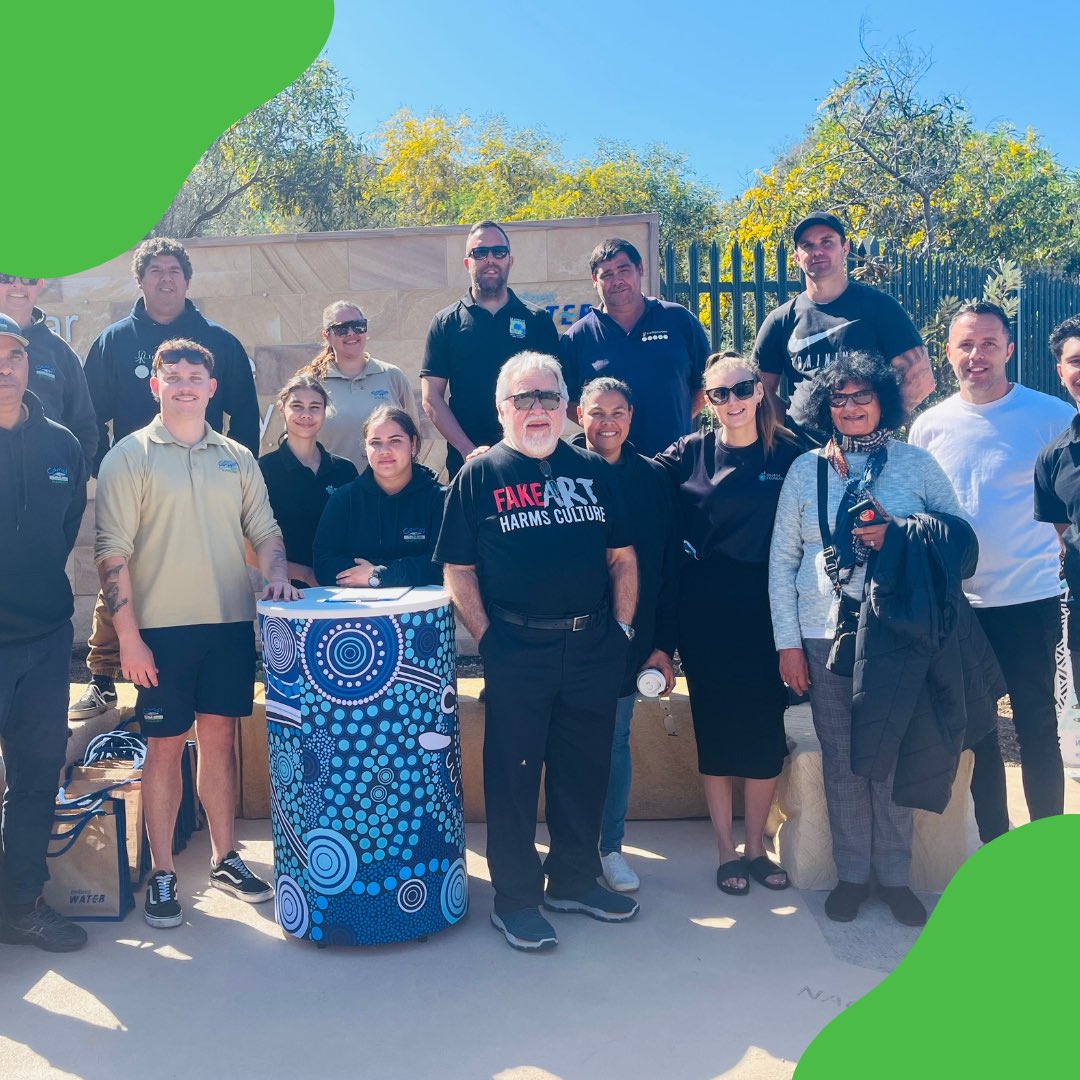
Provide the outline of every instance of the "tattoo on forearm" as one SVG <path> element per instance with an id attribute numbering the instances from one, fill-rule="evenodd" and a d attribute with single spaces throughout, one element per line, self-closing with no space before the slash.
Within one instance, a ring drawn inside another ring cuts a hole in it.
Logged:
<path id="1" fill-rule="evenodd" d="M 273 580 L 288 579 L 288 563 L 283 545 L 272 552 L 270 562 L 268 579 Z"/>
<path id="2" fill-rule="evenodd" d="M 115 616 L 121 608 L 129 603 L 129 597 L 120 597 L 120 585 L 119 578 L 123 566 L 113 566 L 104 571 L 102 575 L 103 583 L 103 598 L 110 615 Z"/>

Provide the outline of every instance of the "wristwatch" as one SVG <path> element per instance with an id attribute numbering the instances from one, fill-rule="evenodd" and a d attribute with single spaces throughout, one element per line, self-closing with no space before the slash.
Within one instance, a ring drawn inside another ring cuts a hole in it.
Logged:
<path id="1" fill-rule="evenodd" d="M 618 622 L 619 627 L 625 634 L 628 640 L 629 641 L 633 641 L 636 632 L 634 627 L 630 624 L 621 622 Z"/>
<path id="2" fill-rule="evenodd" d="M 379 588 L 381 585 L 381 575 L 386 571 L 386 566 L 382 565 L 378 565 L 374 567 L 369 576 L 368 587 Z"/>

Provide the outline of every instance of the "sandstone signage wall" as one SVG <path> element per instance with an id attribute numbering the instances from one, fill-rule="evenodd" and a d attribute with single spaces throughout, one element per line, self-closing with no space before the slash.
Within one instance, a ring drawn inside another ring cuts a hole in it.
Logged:
<path id="1" fill-rule="evenodd" d="M 469 282 L 462 263 L 468 226 L 186 240 L 194 271 L 188 297 L 210 318 L 224 325 L 242 341 L 256 367 L 256 383 L 264 416 L 282 383 L 321 349 L 321 312 L 328 303 L 342 298 L 357 303 L 369 319 L 368 349 L 374 356 L 398 366 L 409 376 L 419 405 L 419 371 L 427 329 L 434 313 L 463 294 Z M 510 283 L 521 298 L 550 309 L 561 331 L 578 319 L 596 300 L 588 269 L 588 253 L 602 239 L 620 235 L 638 246 L 645 262 L 645 292 L 656 296 L 660 290 L 658 218 L 655 214 L 508 224 L 514 260 Z M 55 328 L 82 357 L 103 327 L 127 315 L 139 295 L 130 273 L 129 251 L 96 268 L 48 284 L 39 301 Z M 91 502 L 69 569 L 76 595 L 76 641 L 87 637 L 97 579 L 92 558 L 93 506 Z M 426 462 L 440 468 L 446 448 L 433 428 L 425 423 Z M 279 427 L 271 423 L 264 434 L 263 450 L 272 448 Z"/>

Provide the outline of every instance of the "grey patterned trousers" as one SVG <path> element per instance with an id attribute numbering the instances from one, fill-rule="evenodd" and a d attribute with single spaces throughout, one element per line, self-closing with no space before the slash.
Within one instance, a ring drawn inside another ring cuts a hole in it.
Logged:
<path id="1" fill-rule="evenodd" d="M 811 679 L 809 691 L 815 729 L 821 745 L 825 792 L 836 867 L 840 880 L 862 884 L 869 881 L 872 868 L 879 884 L 886 886 L 908 885 L 909 877 L 913 821 L 911 809 L 894 805 L 892 798 L 893 774 L 880 782 L 856 775 L 851 771 L 852 678 L 833 674 L 825 666 L 832 642 L 826 639 L 803 639 Z"/>

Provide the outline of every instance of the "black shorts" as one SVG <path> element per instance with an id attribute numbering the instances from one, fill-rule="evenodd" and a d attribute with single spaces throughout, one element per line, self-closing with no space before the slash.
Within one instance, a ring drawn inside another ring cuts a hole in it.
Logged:
<path id="1" fill-rule="evenodd" d="M 138 689 L 136 712 L 142 734 L 150 738 L 174 737 L 190 731 L 197 713 L 237 717 L 247 716 L 252 712 L 256 658 L 253 623 L 243 622 L 143 629 L 140 634 L 153 654 L 158 673 L 158 686 Z"/>

